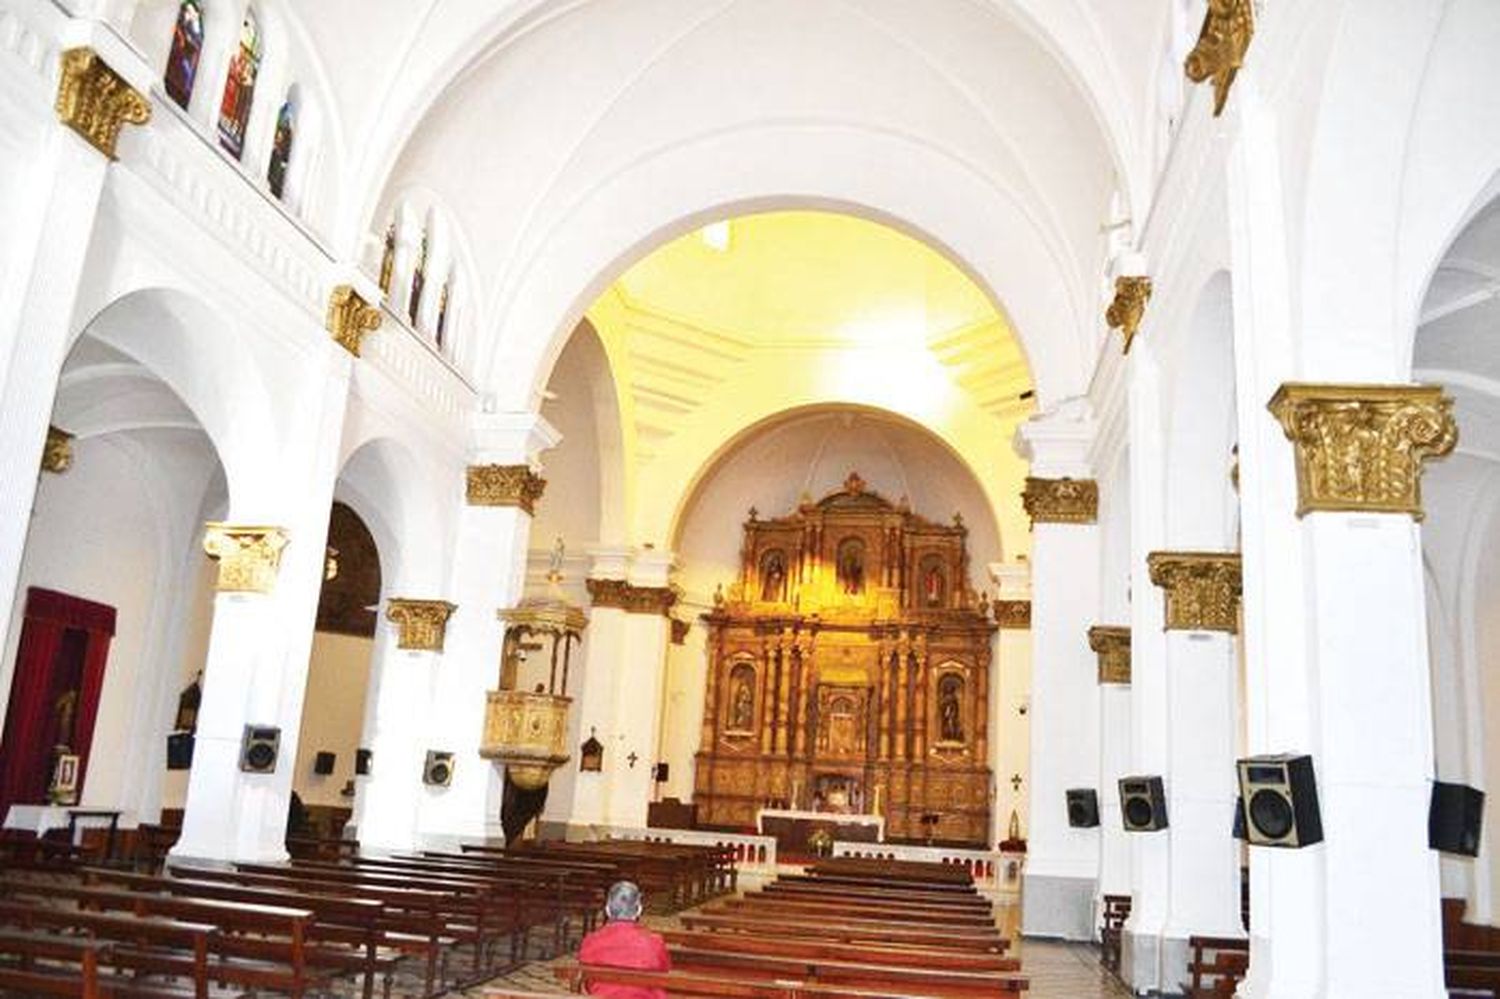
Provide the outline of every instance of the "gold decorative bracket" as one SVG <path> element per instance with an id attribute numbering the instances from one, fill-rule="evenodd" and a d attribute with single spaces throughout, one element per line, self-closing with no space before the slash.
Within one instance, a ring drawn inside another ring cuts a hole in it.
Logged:
<path id="1" fill-rule="evenodd" d="M 343 284 L 335 287 L 330 295 L 325 324 L 333 339 L 353 356 L 360 357 L 362 342 L 365 336 L 379 328 L 381 321 L 380 311 L 366 302 L 351 285 Z"/>
<path id="2" fill-rule="evenodd" d="M 1165 630 L 1194 631 L 1217 631 L 1235 634 L 1238 630 L 1238 611 L 1242 591 L 1241 556 L 1235 553 L 1191 551 L 1151 552 L 1147 560 L 1151 582 L 1165 590 Z"/>
<path id="3" fill-rule="evenodd" d="M 387 601 L 386 619 L 398 626 L 398 638 L 397 647 L 404 650 L 442 652 L 444 647 L 446 624 L 456 607 L 448 601 L 404 598 L 392 598 Z"/>
<path id="4" fill-rule="evenodd" d="M 1024 506 L 1034 525 L 1038 523 L 1091 524 L 1097 522 L 1098 486 L 1094 480 L 1077 480 L 1069 478 L 1051 479 L 1028 477 L 1022 497 Z"/>
<path id="5" fill-rule="evenodd" d="M 1298 517 L 1317 511 L 1405 513 L 1420 521 L 1423 517 L 1420 484 L 1423 461 L 1448 455 L 1457 444 L 1458 430 L 1452 412 L 1453 401 L 1436 385 L 1345 385 L 1292 383 L 1282 385 L 1268 405 L 1294 446 L 1299 498 Z"/>
<path id="6" fill-rule="evenodd" d="M 518 507 L 529 515 L 534 515 L 535 505 L 545 490 L 546 480 L 537 474 L 527 465 L 490 465 L 471 465 L 467 469 L 467 503 L 474 506 Z"/>
<path id="7" fill-rule="evenodd" d="M 283 528 L 270 526 L 234 525 L 218 522 L 208 522 L 203 544 L 205 552 L 220 564 L 215 588 L 219 592 L 269 593 L 274 587 L 279 568 L 281 554 L 290 539 Z"/>
<path id="8" fill-rule="evenodd" d="M 65 473 L 71 468 L 73 461 L 72 444 L 76 436 L 49 424 L 41 464 L 42 471 L 57 474 Z"/>
<path id="9" fill-rule="evenodd" d="M 1231 85 L 1243 63 L 1254 33 L 1254 19 L 1253 0 L 1208 0 L 1207 12 L 1197 42 L 1186 58 L 1184 66 L 1187 78 L 1196 84 L 1211 80 L 1214 88 L 1214 116 L 1218 117 L 1223 111 Z"/>
<path id="10" fill-rule="evenodd" d="M 678 598 L 677 591 L 670 587 L 654 587 L 638 586 L 622 580 L 590 578 L 585 581 L 594 608 L 620 608 L 628 613 L 669 615 Z"/>
<path id="11" fill-rule="evenodd" d="M 1001 599 L 993 602 L 993 612 L 996 623 L 1002 629 L 1026 630 L 1031 627 L 1031 602 L 1027 600 L 1017 600 Z"/>
<path id="12" fill-rule="evenodd" d="M 1102 685 L 1109 684 L 1129 685 L 1131 681 L 1131 629 L 1127 627 L 1098 625 L 1090 628 L 1088 634 L 1089 646 L 1098 656 L 1098 683 Z"/>
<path id="13" fill-rule="evenodd" d="M 1115 280 L 1115 296 L 1106 311 L 1106 320 L 1109 328 L 1121 330 L 1123 338 L 1123 353 L 1128 354 L 1142 322 L 1146 305 L 1152 293 L 1152 280 L 1147 276 L 1120 276 Z"/>
<path id="14" fill-rule="evenodd" d="M 64 51 L 61 56 L 59 86 L 54 108 L 59 119 L 111 160 L 115 160 L 118 136 L 124 124 L 145 125 L 151 118 L 151 105 L 147 99 L 131 87 L 89 47 L 78 47 Z"/>

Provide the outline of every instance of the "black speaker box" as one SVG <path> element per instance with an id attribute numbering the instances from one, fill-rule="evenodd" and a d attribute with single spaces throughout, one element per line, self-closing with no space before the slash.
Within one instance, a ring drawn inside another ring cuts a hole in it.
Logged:
<path id="1" fill-rule="evenodd" d="M 191 768 L 195 742 L 195 737 L 192 732 L 183 731 L 171 733 L 167 737 L 167 770 L 187 770 Z"/>
<path id="2" fill-rule="evenodd" d="M 253 773 L 271 773 L 275 771 L 279 752 L 280 728 L 271 726 L 246 725 L 242 739 L 242 749 L 240 757 L 240 771 Z"/>
<path id="3" fill-rule="evenodd" d="M 1429 845 L 1434 850 L 1471 857 L 1477 856 L 1480 848 L 1485 793 L 1467 785 L 1434 781 L 1429 814 Z"/>
<path id="4" fill-rule="evenodd" d="M 1322 842 L 1323 834 L 1312 758 L 1306 755 L 1280 754 L 1253 757 L 1236 761 L 1248 841 L 1252 845 L 1285 848 L 1300 848 Z"/>
<path id="5" fill-rule="evenodd" d="M 1234 814 L 1232 830 L 1232 837 L 1239 841 L 1246 841 L 1248 836 L 1245 815 L 1244 800 L 1242 796 L 1235 799 Z"/>
<path id="6" fill-rule="evenodd" d="M 336 761 L 336 753 L 320 750 L 315 756 L 313 770 L 316 775 L 330 775 L 334 772 Z"/>
<path id="7" fill-rule="evenodd" d="M 1098 795 L 1094 788 L 1079 788 L 1066 790 L 1066 801 L 1069 826 L 1075 828 L 1093 828 L 1100 826 Z"/>
<path id="8" fill-rule="evenodd" d="M 356 776 L 368 776 L 371 771 L 373 752 L 369 749 L 361 748 L 356 750 L 355 769 Z"/>
<path id="9" fill-rule="evenodd" d="M 450 786 L 453 778 L 454 758 L 454 753 L 432 750 L 426 752 L 423 773 L 423 781 L 426 786 Z"/>
<path id="10" fill-rule="evenodd" d="M 660 762 L 655 765 L 653 773 L 654 780 L 658 783 L 663 783 L 669 781 L 669 764 L 666 762 Z"/>
<path id="11" fill-rule="evenodd" d="M 1162 830 L 1168 827 L 1166 800 L 1162 778 L 1158 776 L 1134 776 L 1119 779 L 1122 818 L 1125 830 L 1129 832 L 1145 832 Z"/>

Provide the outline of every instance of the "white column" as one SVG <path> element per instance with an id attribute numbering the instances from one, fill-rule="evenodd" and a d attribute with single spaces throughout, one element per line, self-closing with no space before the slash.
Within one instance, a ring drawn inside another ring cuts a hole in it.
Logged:
<path id="1" fill-rule="evenodd" d="M 1028 806 L 1029 790 L 1024 783 L 1020 790 L 1014 789 L 1011 782 L 1013 774 L 1029 774 L 1029 705 L 1031 693 L 1032 641 L 1030 627 L 1008 626 L 1003 611 L 997 611 L 1001 626 L 995 637 L 991 669 L 990 702 L 988 708 L 991 767 L 993 771 L 996 791 L 992 813 L 991 846 L 1006 839 L 1011 811 L 1016 811 L 1023 839 L 1031 827 Z M 1026 603 L 1028 616 L 1031 599 L 1031 568 L 1028 562 L 989 564 L 989 574 L 998 587 L 997 602 Z"/>
<path id="2" fill-rule="evenodd" d="M 626 658 L 616 666 L 621 675 L 616 704 L 616 731 L 621 737 L 624 755 L 617 757 L 610 800 L 610 821 L 615 824 L 644 827 L 654 788 L 653 772 L 659 745 L 664 705 L 667 654 L 670 641 L 669 604 L 626 615 Z M 630 579 L 633 586 L 663 594 L 667 591 L 674 562 L 672 554 L 648 550 L 638 553 L 632 564 Z M 628 759 L 632 752 L 638 758 L 632 767 Z"/>
<path id="3" fill-rule="evenodd" d="M 1096 493 L 1093 509 L 1086 517 L 1065 512 L 1061 518 L 1033 511 L 1031 657 L 1033 669 L 1030 713 L 1031 753 L 1029 853 L 1023 889 L 1023 930 L 1024 934 L 1090 940 L 1099 853 L 1099 830 L 1069 828 L 1066 805 L 1066 789 L 1099 786 L 1098 729 L 1090 722 L 1099 716 L 1095 658 L 1085 636 L 1099 605 L 1099 546 Z M 1094 433 L 1094 423 L 1083 405 L 1073 405 L 1029 421 L 1019 430 L 1020 450 L 1031 462 L 1031 475 L 1054 482 L 1068 477 L 1093 489 L 1085 456 Z"/>
<path id="4" fill-rule="evenodd" d="M 371 750 L 370 774 L 355 779 L 358 790 L 355 821 L 360 845 L 388 849 L 408 849 L 416 847 L 426 720 L 430 714 L 434 683 L 442 657 L 439 651 L 398 649 L 396 628 L 382 619 L 377 626 L 361 747 Z"/>
<path id="5" fill-rule="evenodd" d="M 286 543 L 269 593 L 217 592 L 203 684 L 203 693 L 181 838 L 172 850 L 173 858 L 224 861 L 276 861 L 286 858 L 284 840 L 317 603 L 323 579 L 326 537 L 350 375 L 350 356 L 325 339 L 302 358 L 303 387 L 288 399 L 305 415 L 285 441 L 265 443 L 280 459 L 276 479 L 250 484 L 229 512 L 233 524 L 275 525 L 285 531 Z M 246 725 L 280 728 L 279 758 L 273 773 L 251 773 L 240 770 L 241 746 Z M 231 556 L 220 557 L 221 568 Z"/>
<path id="6" fill-rule="evenodd" d="M 448 623 L 445 650 L 438 665 L 421 758 L 429 749 L 454 753 L 453 777 L 450 786 L 423 786 L 420 758 L 411 779 L 418 782 L 419 832 L 424 839 L 433 843 L 500 837 L 501 771 L 479 756 L 487 691 L 498 688 L 503 627 L 496 612 L 517 603 L 522 597 L 532 516 L 517 496 L 472 496 L 459 515 L 448 599 L 458 606 Z M 561 440 L 557 432 L 536 413 L 481 416 L 470 468 L 538 466 L 538 455 Z"/>
<path id="7" fill-rule="evenodd" d="M 1103 895 L 1130 895 L 1131 889 L 1131 838 L 1124 830 L 1117 788 L 1119 779 L 1130 774 L 1131 722 L 1131 684 L 1128 676 L 1107 681 L 1100 677 L 1100 774 L 1099 793 L 1101 840 L 1098 892 L 1100 907 Z M 1128 670 L 1129 640 L 1126 636 L 1125 656 Z"/>

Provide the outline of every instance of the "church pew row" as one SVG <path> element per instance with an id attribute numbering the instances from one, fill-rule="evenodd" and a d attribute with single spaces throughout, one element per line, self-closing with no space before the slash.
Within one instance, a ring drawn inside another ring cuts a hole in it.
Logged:
<path id="1" fill-rule="evenodd" d="M 989 900 L 977 896 L 969 899 L 950 899 L 906 894 L 886 893 L 876 889 L 853 886 L 821 886 L 814 884 L 782 884 L 779 880 L 766 884 L 758 894 L 790 901 L 836 901 L 850 905 L 873 904 L 919 906 L 936 911 L 988 914 L 994 912 Z"/>
<path id="2" fill-rule="evenodd" d="M 822 897 L 802 898 L 757 892 L 738 898 L 722 900 L 704 907 L 703 911 L 720 911 L 748 909 L 766 913 L 780 913 L 792 918 L 855 915 L 865 918 L 880 918 L 962 926 L 992 926 L 996 924 L 993 911 L 957 911 L 918 905 L 887 904 L 870 900 L 851 901 L 847 899 Z"/>
<path id="3" fill-rule="evenodd" d="M 637 883 L 650 898 L 666 901 L 673 910 L 693 905 L 730 889 L 734 881 L 734 861 L 732 849 L 714 846 L 658 843 L 624 840 L 608 840 L 591 843 L 532 842 L 512 847 L 497 847 L 465 844 L 462 848 L 465 854 L 610 862 L 616 864 L 621 876 Z"/>
<path id="4" fill-rule="evenodd" d="M 679 918 L 687 929 L 700 929 L 723 933 L 745 933 L 764 935 L 769 932 L 780 932 L 793 936 L 857 943 L 887 943 L 908 946 L 1001 953 L 1009 946 L 1009 941 L 996 930 L 991 934 L 958 935 L 944 927 L 893 927 L 875 922 L 854 922 L 846 920 L 794 921 L 781 918 L 760 918 L 752 916 L 687 913 Z"/>
<path id="5" fill-rule="evenodd" d="M 661 990 L 675 999 L 848 999 L 967 999 L 984 995 L 992 999 L 1020 999 L 1025 988 L 1024 979 L 1015 979 L 1001 985 L 987 984 L 982 991 L 955 991 L 936 981 L 924 984 L 903 983 L 883 986 L 878 971 L 869 985 L 843 981 L 827 982 L 774 976 L 755 977 L 743 967 L 723 969 L 711 974 L 692 971 L 648 972 L 564 963 L 554 966 L 554 974 L 576 992 L 585 992 L 602 985 Z"/>
<path id="6" fill-rule="evenodd" d="M 808 868 L 808 873 L 815 878 L 826 880 L 841 878 L 874 878 L 882 882 L 904 881 L 929 890 L 939 886 L 973 890 L 973 877 L 967 867 L 927 861 L 907 861 L 871 858 L 841 857 L 817 861 Z"/>
<path id="7" fill-rule="evenodd" d="M 929 930 L 944 933 L 959 941 L 996 939 L 1001 936 L 993 918 L 966 923 L 957 923 L 919 913 L 872 912 L 862 908 L 850 908 L 839 914 L 823 910 L 806 911 L 790 909 L 773 902 L 764 902 L 753 897 L 708 905 L 696 910 L 699 915 L 740 917 L 760 920 L 768 923 L 817 921 L 827 919 L 835 920 L 841 925 L 874 929 L 898 929 Z"/>
<path id="8" fill-rule="evenodd" d="M 703 930 L 667 930 L 660 931 L 667 944 L 704 950 L 723 950 L 731 953 L 789 957 L 816 960 L 847 960 L 865 964 L 883 964 L 898 967 L 922 967 L 942 970 L 1015 972 L 1020 970 L 1020 961 L 997 952 L 926 948 L 875 943 L 853 943 L 826 939 L 797 937 L 778 933 L 719 933 Z"/>

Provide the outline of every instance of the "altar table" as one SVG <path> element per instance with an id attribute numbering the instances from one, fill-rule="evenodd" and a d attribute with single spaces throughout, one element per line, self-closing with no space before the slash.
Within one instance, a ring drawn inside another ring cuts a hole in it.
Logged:
<path id="1" fill-rule="evenodd" d="M 808 839 L 816 830 L 827 830 L 835 840 L 850 842 L 884 842 L 885 821 L 883 816 L 868 814 L 843 814 L 834 812 L 763 808 L 757 812 L 757 829 L 760 834 L 773 836 L 777 839 L 778 850 L 799 853 L 809 853 Z"/>
<path id="2" fill-rule="evenodd" d="M 107 829 L 105 859 L 113 859 L 117 830 L 135 825 L 128 817 L 122 822 L 122 812 L 118 810 L 84 808 L 69 806 L 35 805 L 14 804 L 10 807 L 2 828 L 29 831 L 39 839 L 52 829 L 67 827 L 72 845 L 81 845 L 83 829 Z"/>

